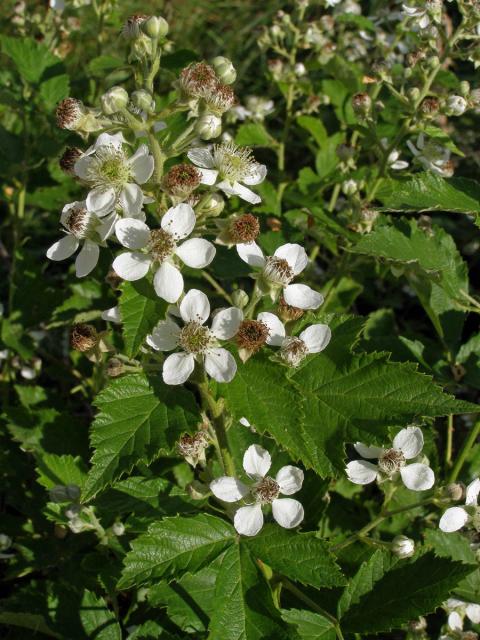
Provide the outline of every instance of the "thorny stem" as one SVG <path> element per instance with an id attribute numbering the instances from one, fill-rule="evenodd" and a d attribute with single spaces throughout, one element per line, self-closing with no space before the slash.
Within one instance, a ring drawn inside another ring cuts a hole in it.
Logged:
<path id="1" fill-rule="evenodd" d="M 476 440 L 480 433 L 480 419 L 474 425 L 467 439 L 466 439 L 458 456 L 449 478 L 449 482 L 453 482 L 457 479 L 469 453 Z"/>

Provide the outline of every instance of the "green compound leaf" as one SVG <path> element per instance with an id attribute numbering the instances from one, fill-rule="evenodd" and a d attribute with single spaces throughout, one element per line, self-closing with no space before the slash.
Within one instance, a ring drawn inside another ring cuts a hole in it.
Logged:
<path id="1" fill-rule="evenodd" d="M 476 569 L 476 565 L 469 565 L 437 557 L 432 553 L 428 553 L 409 563 L 397 565 L 380 578 L 373 574 L 373 588 L 352 599 L 352 603 L 342 618 L 341 624 L 344 631 L 359 633 L 377 633 L 399 627 L 410 620 L 433 612 L 450 594 L 462 579 Z M 380 573 L 382 567 L 376 567 Z"/>
<path id="2" fill-rule="evenodd" d="M 125 342 L 125 352 L 128 357 L 134 357 L 138 352 L 146 337 L 160 320 L 164 318 L 167 304 L 157 296 L 153 287 L 146 279 L 133 282 L 125 282 L 122 286 L 122 292 L 119 303 L 121 317 L 123 325 L 123 334 Z"/>
<path id="3" fill-rule="evenodd" d="M 274 524 L 266 525 L 258 536 L 242 541 L 249 549 L 253 555 L 266 563 L 275 571 L 301 583 L 319 588 L 339 586 L 346 584 L 343 576 L 333 557 L 329 552 L 327 544 L 312 533 L 299 533 L 286 530 Z"/>
<path id="4" fill-rule="evenodd" d="M 185 432 L 193 432 L 200 418 L 193 394 L 185 389 L 165 385 L 160 378 L 150 378 L 142 374 L 134 374 L 116 379 L 97 396 L 95 404 L 99 411 L 92 426 L 91 437 L 91 446 L 95 450 L 92 459 L 92 465 L 85 487 L 83 499 L 88 501 L 106 486 L 116 480 L 140 461 L 148 464 L 163 453 L 172 451 L 176 441 Z"/>
<path id="5" fill-rule="evenodd" d="M 221 519 L 207 514 L 201 514 L 188 518 L 182 517 L 168 518 L 152 524 L 147 532 L 132 542 L 132 549 L 125 558 L 124 567 L 118 588 L 123 589 L 141 585 L 160 578 L 180 577 L 185 572 L 196 572 L 210 563 L 236 539 L 237 535 L 232 525 Z"/>
<path id="6" fill-rule="evenodd" d="M 325 617 L 319 614 L 306 610 L 290 609 L 288 610 L 282 610 L 281 614 L 283 620 L 289 624 L 294 626 L 299 637 L 303 640 L 334 640 L 337 636 L 335 629 L 335 625 Z"/>
<path id="7" fill-rule="evenodd" d="M 60 59 L 51 53 L 47 46 L 28 37 L 18 38 L 9 37 L 4 35 L 0 40 L 2 52 L 12 60 L 21 76 L 29 83 L 38 83 L 46 69 L 60 63 Z"/>

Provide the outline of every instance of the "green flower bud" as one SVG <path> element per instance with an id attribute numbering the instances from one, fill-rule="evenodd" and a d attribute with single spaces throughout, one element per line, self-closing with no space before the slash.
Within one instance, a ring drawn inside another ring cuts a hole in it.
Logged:
<path id="1" fill-rule="evenodd" d="M 112 531 L 115 536 L 120 536 L 124 535 L 125 531 L 125 527 L 123 523 L 121 522 L 115 522 L 112 526 Z"/>
<path id="2" fill-rule="evenodd" d="M 105 114 L 108 115 L 114 114 L 123 109 L 127 106 L 129 99 L 127 91 L 123 88 L 119 86 L 114 86 L 101 97 L 102 109 Z"/>
<path id="3" fill-rule="evenodd" d="M 238 308 L 242 309 L 248 304 L 249 300 L 249 296 L 243 289 L 238 289 L 233 292 L 231 296 L 233 304 Z"/>
<path id="4" fill-rule="evenodd" d="M 459 87 L 459 92 L 461 96 L 466 97 L 469 95 L 470 91 L 470 83 L 467 81 L 461 81 Z"/>
<path id="5" fill-rule="evenodd" d="M 155 102 L 152 96 L 148 91 L 142 89 L 132 93 L 131 98 L 133 104 L 136 107 L 147 113 L 153 113 L 155 109 Z"/>
<path id="6" fill-rule="evenodd" d="M 208 217 L 214 217 L 219 216 L 222 212 L 225 206 L 225 202 L 223 198 L 220 194 L 216 193 L 211 193 L 203 204 L 201 208 L 201 212 Z"/>
<path id="7" fill-rule="evenodd" d="M 212 65 L 216 73 L 220 80 L 226 84 L 232 84 L 236 79 L 237 74 L 235 69 L 232 63 L 229 59 L 222 56 L 216 56 L 212 61 Z"/>
<path id="8" fill-rule="evenodd" d="M 206 113 L 198 118 L 195 128 L 196 133 L 201 139 L 206 140 L 210 140 L 217 137 L 221 134 L 222 126 L 222 121 L 220 117 L 210 114 Z"/>
<path id="9" fill-rule="evenodd" d="M 352 106 L 354 111 L 356 115 L 360 116 L 364 116 L 368 114 L 372 106 L 372 102 L 370 97 L 366 92 L 362 92 L 354 95 L 352 99 Z"/>
<path id="10" fill-rule="evenodd" d="M 144 33 L 148 36 L 153 39 L 159 39 L 163 38 L 168 34 L 169 30 L 169 24 L 163 17 L 159 16 L 151 16 L 146 21 L 142 23 L 141 27 Z"/>
<path id="11" fill-rule="evenodd" d="M 410 557 L 414 554 L 415 550 L 415 544 L 413 540 L 403 535 L 398 535 L 393 538 L 391 550 L 398 558 L 404 559 Z"/>

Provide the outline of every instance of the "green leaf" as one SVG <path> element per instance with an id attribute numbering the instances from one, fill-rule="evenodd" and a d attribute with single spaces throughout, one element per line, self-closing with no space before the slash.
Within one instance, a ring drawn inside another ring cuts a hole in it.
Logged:
<path id="1" fill-rule="evenodd" d="M 153 287 L 154 286 L 145 279 L 133 282 L 125 282 L 122 286 L 122 291 L 119 302 L 126 352 L 129 357 L 134 357 L 138 352 L 146 337 L 160 320 L 164 318 L 167 304 L 157 296 Z"/>
<path id="2" fill-rule="evenodd" d="M 301 533 L 289 531 L 273 525 L 266 525 L 260 534 L 250 539 L 245 539 L 245 543 L 253 555 L 259 558 L 267 564 L 275 571 L 301 583 L 319 588 L 343 585 L 345 581 L 339 568 L 329 551 L 326 543 L 317 537 L 315 533 Z"/>
<path id="3" fill-rule="evenodd" d="M 259 123 L 245 123 L 240 126 L 235 137 L 235 141 L 238 145 L 255 146 L 272 146 L 272 139 L 263 125 Z"/>
<path id="4" fill-rule="evenodd" d="M 109 610 L 104 599 L 96 595 L 92 592 L 86 589 L 84 592 L 79 612 L 79 616 L 84 630 L 88 637 L 97 640 L 122 640 L 122 635 L 120 627 L 113 612 Z"/>
<path id="5" fill-rule="evenodd" d="M 309 132 L 315 140 L 319 147 L 323 147 L 327 144 L 328 140 L 328 134 L 326 129 L 321 119 L 318 117 L 303 115 L 297 118 L 297 123 L 303 128 Z"/>
<path id="6" fill-rule="evenodd" d="M 23 37 L 19 38 L 10 37 L 3 35 L 0 40 L 2 47 L 2 52 L 12 60 L 21 76 L 29 83 L 38 83 L 46 69 L 60 62 L 60 59 L 53 55 L 45 45 L 30 38 Z"/>
<path id="7" fill-rule="evenodd" d="M 93 75 L 99 77 L 105 77 L 105 75 L 115 70 L 120 67 L 124 66 L 123 60 L 114 56 L 108 55 L 101 55 L 90 60 L 88 67 L 89 72 Z"/>
<path id="8" fill-rule="evenodd" d="M 363 633 L 377 633 L 399 627 L 410 620 L 433 612 L 450 594 L 461 580 L 476 569 L 475 565 L 467 565 L 444 558 L 438 558 L 432 553 L 427 553 L 414 561 L 396 566 L 375 582 L 373 588 L 360 597 L 358 601 L 351 605 L 342 619 L 342 629 L 348 632 Z"/>
<path id="9" fill-rule="evenodd" d="M 276 640 L 286 640 L 287 635 L 282 626 L 282 622 L 273 604 L 269 589 L 248 552 L 241 544 L 234 544 L 222 555 L 216 586 L 215 609 L 210 621 L 208 640 L 263 640 L 268 637 Z"/>
<path id="10" fill-rule="evenodd" d="M 92 459 L 92 467 L 89 473 L 84 492 L 84 500 L 89 500 L 107 485 L 117 479 L 140 461 L 148 464 L 163 453 L 172 451 L 178 438 L 186 432 L 193 433 L 199 420 L 199 413 L 193 395 L 184 388 L 170 387 L 164 384 L 160 378 L 148 378 L 141 373 L 122 377 L 111 382 L 96 398 L 95 406 L 100 410 L 92 426 L 91 437 L 91 446 L 95 449 Z"/>
<path id="11" fill-rule="evenodd" d="M 37 468 L 38 478 L 38 482 L 47 489 L 60 485 L 65 486 L 71 484 L 76 485 L 81 488 L 84 484 L 86 479 L 87 473 L 85 466 L 80 456 L 75 457 L 71 455 L 58 455 L 46 453 L 39 457 Z"/>
<path id="12" fill-rule="evenodd" d="M 302 640 L 333 640 L 337 637 L 334 623 L 323 616 L 307 610 L 290 609 L 288 610 L 285 609 L 281 611 L 282 619 L 289 624 L 295 626 L 297 633 Z"/>
<path id="13" fill-rule="evenodd" d="M 377 196 L 388 210 L 443 211 L 461 213 L 480 213 L 480 184 L 474 180 L 462 178 L 443 178 L 433 173 L 427 172 L 418 174 L 406 181 L 392 180 L 385 181 L 377 192 Z"/>
<path id="14" fill-rule="evenodd" d="M 58 103 L 69 95 L 70 87 L 69 79 L 68 75 L 63 74 L 61 75 L 57 75 L 46 80 L 41 83 L 39 93 L 40 97 L 48 111 L 52 111 Z"/>
<path id="15" fill-rule="evenodd" d="M 123 589 L 141 585 L 160 578 L 178 577 L 185 572 L 196 572 L 211 562 L 233 542 L 237 535 L 231 524 L 219 518 L 204 513 L 190 518 L 178 517 L 165 519 L 150 526 L 147 533 L 140 536 L 132 542 L 132 549 L 125 558 L 122 577 L 117 588 Z"/>

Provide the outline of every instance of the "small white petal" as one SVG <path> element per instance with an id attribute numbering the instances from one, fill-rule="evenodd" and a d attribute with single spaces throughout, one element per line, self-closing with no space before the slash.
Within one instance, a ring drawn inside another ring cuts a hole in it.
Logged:
<path id="1" fill-rule="evenodd" d="M 243 319 L 243 314 L 242 310 L 235 307 L 230 307 L 220 311 L 214 316 L 211 327 L 211 332 L 219 339 L 224 340 L 228 340 L 236 334 Z"/>
<path id="2" fill-rule="evenodd" d="M 471 604 L 467 604 L 465 609 L 467 617 L 469 618 L 469 620 L 475 624 L 479 624 L 480 622 L 480 605 L 469 603 Z"/>
<path id="3" fill-rule="evenodd" d="M 353 483 L 363 485 L 368 484 L 376 480 L 378 473 L 378 466 L 364 460 L 356 460 L 347 464 L 346 471 L 348 479 Z"/>
<path id="4" fill-rule="evenodd" d="M 87 150 L 87 153 L 90 152 L 92 153 L 100 147 L 103 146 L 111 146 L 118 149 L 122 148 L 122 144 L 126 142 L 122 132 L 119 132 L 114 134 L 105 133 L 101 133 L 96 140 L 94 145 Z"/>
<path id="5" fill-rule="evenodd" d="M 229 383 L 234 377 L 237 370 L 237 365 L 235 359 L 232 354 L 225 349 L 221 348 L 212 348 L 205 354 L 204 361 L 205 369 L 209 376 L 218 382 L 223 383 Z"/>
<path id="6" fill-rule="evenodd" d="M 86 240 L 75 261 L 76 273 L 76 277 L 84 277 L 90 273 L 94 269 L 98 262 L 100 250 L 98 245 L 88 240 Z"/>
<path id="7" fill-rule="evenodd" d="M 201 175 L 201 184 L 210 185 L 214 184 L 218 176 L 218 170 L 197 167 L 198 171 L 200 171 Z"/>
<path id="8" fill-rule="evenodd" d="M 288 529 L 294 528 L 300 524 L 304 518 L 304 510 L 302 504 L 295 499 L 287 498 L 280 499 L 275 499 L 272 503 L 272 514 L 277 523 L 281 526 Z"/>
<path id="9" fill-rule="evenodd" d="M 250 266 L 255 267 L 263 267 L 266 261 L 262 249 L 254 242 L 249 243 L 240 243 L 236 245 L 236 247 L 239 257 Z"/>
<path id="10" fill-rule="evenodd" d="M 135 218 L 124 218 L 117 221 L 115 228 L 115 234 L 120 243 L 127 248 L 135 250 L 141 249 L 146 246 L 150 238 L 150 231 L 148 226 L 143 222 Z"/>
<path id="11" fill-rule="evenodd" d="M 390 168 L 394 170 L 401 170 L 406 169 L 409 165 L 408 161 L 397 160 L 390 165 Z"/>
<path id="12" fill-rule="evenodd" d="M 293 243 L 288 243 L 281 246 L 275 251 L 274 256 L 286 260 L 295 275 L 297 275 L 304 270 L 308 263 L 308 257 L 304 248 L 300 245 Z"/>
<path id="13" fill-rule="evenodd" d="M 448 533 L 456 531 L 460 529 L 467 523 L 469 519 L 469 515 L 463 507 L 451 507 L 445 511 L 440 520 L 439 524 L 439 528 L 443 531 Z"/>
<path id="14" fill-rule="evenodd" d="M 174 303 L 178 301 L 184 289 L 184 283 L 182 274 L 175 266 L 167 262 L 163 262 L 156 272 L 154 278 L 153 283 L 156 294 L 161 298 L 170 303 Z"/>
<path id="15" fill-rule="evenodd" d="M 103 311 L 101 315 L 101 318 L 106 321 L 112 322 L 117 324 L 122 322 L 119 306 L 115 306 Z"/>
<path id="16" fill-rule="evenodd" d="M 172 354 L 165 359 L 163 366 L 163 380 L 166 384 L 173 385 L 178 385 L 184 383 L 189 377 L 193 371 L 195 363 L 193 355 L 182 352 Z"/>
<path id="17" fill-rule="evenodd" d="M 255 185 L 261 183 L 265 178 L 267 174 L 267 168 L 265 165 L 257 163 L 255 167 L 249 175 L 242 180 L 247 185 Z"/>
<path id="18" fill-rule="evenodd" d="M 393 448 L 401 451 L 407 460 L 412 459 L 419 455 L 423 448 L 424 442 L 423 434 L 421 429 L 417 427 L 408 427 L 401 430 L 395 437 L 393 441 Z"/>
<path id="19" fill-rule="evenodd" d="M 148 148 L 146 152 L 141 152 L 141 147 L 129 160 L 133 177 L 138 184 L 143 184 L 149 180 L 154 170 L 154 157 L 148 154 Z"/>
<path id="20" fill-rule="evenodd" d="M 331 339 L 331 331 L 327 324 L 316 324 L 310 326 L 300 333 L 299 337 L 307 346 L 309 353 L 317 353 L 323 351 L 328 345 Z"/>
<path id="21" fill-rule="evenodd" d="M 89 174 L 89 168 L 91 163 L 93 159 L 89 155 L 87 151 L 86 153 L 77 160 L 74 165 L 74 172 L 77 176 L 83 180 L 88 180 Z M 93 153 L 93 147 L 92 150 Z"/>
<path id="22" fill-rule="evenodd" d="M 170 233 L 177 239 L 183 239 L 190 235 L 194 228 L 196 223 L 196 218 L 194 210 L 189 204 L 182 203 L 167 210 L 161 221 L 161 228 Z"/>
<path id="23" fill-rule="evenodd" d="M 147 274 L 150 267 L 151 261 L 150 257 L 140 253 L 124 252 L 115 258 L 112 265 L 113 270 L 123 279 L 129 281 L 135 281 L 141 279 Z"/>
<path id="24" fill-rule="evenodd" d="M 146 341 L 149 346 L 158 351 L 170 351 L 175 349 L 180 329 L 176 323 L 167 317 L 164 321 L 160 321 L 156 326 L 150 335 L 147 336 Z"/>
<path id="25" fill-rule="evenodd" d="M 297 467 L 289 465 L 281 468 L 276 476 L 276 481 L 280 488 L 280 492 L 285 495 L 292 495 L 299 491 L 302 487 L 304 476 L 303 471 Z"/>
<path id="26" fill-rule="evenodd" d="M 257 320 L 266 324 L 269 330 L 269 334 L 266 343 L 272 346 L 281 346 L 286 334 L 284 325 L 276 315 L 269 312 L 262 312 L 257 315 Z"/>
<path id="27" fill-rule="evenodd" d="M 132 183 L 128 183 L 123 188 L 119 196 L 119 203 L 125 213 L 131 217 L 137 217 L 143 205 L 144 199 L 143 193 L 140 187 L 136 184 Z"/>
<path id="28" fill-rule="evenodd" d="M 106 189 L 101 187 L 97 187 L 89 192 L 86 199 L 87 208 L 91 211 L 97 212 L 101 214 L 104 214 L 112 211 L 115 205 L 116 198 L 114 188 Z"/>
<path id="29" fill-rule="evenodd" d="M 477 501 L 480 490 L 480 479 L 477 478 L 471 482 L 466 488 L 466 502 L 465 500 L 466 505 L 477 505 Z"/>
<path id="30" fill-rule="evenodd" d="M 324 300 L 323 296 L 306 285 L 302 284 L 291 284 L 283 289 L 283 294 L 285 301 L 290 305 L 302 309 L 317 309 L 322 304 Z"/>
<path id="31" fill-rule="evenodd" d="M 453 630 L 462 631 L 463 627 L 463 622 L 462 618 L 459 614 L 459 613 L 455 611 L 456 612 L 451 612 L 448 617 L 448 626 Z"/>
<path id="32" fill-rule="evenodd" d="M 192 289 L 187 292 L 180 304 L 180 313 L 182 318 L 185 323 L 192 322 L 198 322 L 201 324 L 205 323 L 210 314 L 210 304 L 206 295 L 202 292 L 196 289 Z"/>
<path id="33" fill-rule="evenodd" d="M 239 423 L 243 426 L 247 427 L 251 427 L 251 425 L 247 418 L 243 417 L 239 419 Z"/>
<path id="34" fill-rule="evenodd" d="M 249 488 L 239 480 L 233 477 L 224 476 L 213 480 L 210 484 L 210 489 L 215 497 L 225 502 L 236 502 L 240 500 L 249 493 Z"/>
<path id="35" fill-rule="evenodd" d="M 246 187 L 238 182 L 231 183 L 228 181 L 223 181 L 218 183 L 217 187 L 222 190 L 229 196 L 235 195 L 248 202 L 251 204 L 258 204 L 261 202 L 261 198 L 251 190 Z"/>
<path id="36" fill-rule="evenodd" d="M 271 466 L 271 457 L 268 451 L 258 445 L 253 444 L 245 451 L 243 459 L 243 468 L 248 475 L 256 479 L 260 479 L 266 476 Z"/>
<path id="37" fill-rule="evenodd" d="M 201 238 L 192 238 L 185 241 L 177 247 L 175 253 L 186 265 L 192 268 L 203 268 L 209 265 L 214 259 L 216 252 L 215 246 L 208 240 Z"/>
<path id="38" fill-rule="evenodd" d="M 364 458 L 371 459 L 378 458 L 382 455 L 384 451 L 381 447 L 373 446 L 367 446 L 360 442 L 355 442 L 354 446 L 357 452 Z"/>
<path id="39" fill-rule="evenodd" d="M 73 235 L 69 234 L 64 236 L 59 240 L 49 247 L 46 254 L 47 258 L 54 261 L 61 261 L 73 255 L 77 249 L 79 245 L 79 241 Z"/>
<path id="40" fill-rule="evenodd" d="M 96 231 L 102 241 L 105 241 L 114 233 L 116 225 L 119 219 L 117 212 L 112 212 L 106 215 L 102 220 L 100 225 L 96 229 Z"/>
<path id="41" fill-rule="evenodd" d="M 211 169 L 215 168 L 214 160 L 212 155 L 209 149 L 205 148 L 194 148 L 189 151 L 187 155 L 191 162 L 196 165 L 200 167 Z"/>
<path id="42" fill-rule="evenodd" d="M 434 473 L 432 469 L 426 465 L 421 463 L 413 463 L 401 468 L 400 473 L 403 483 L 408 489 L 416 491 L 422 491 L 430 489 L 433 486 L 435 479 Z"/>
<path id="43" fill-rule="evenodd" d="M 263 526 L 264 520 L 260 504 L 255 504 L 257 505 L 241 507 L 235 514 L 234 519 L 234 526 L 237 532 L 243 535 L 250 536 L 254 536 L 260 531 Z"/>

